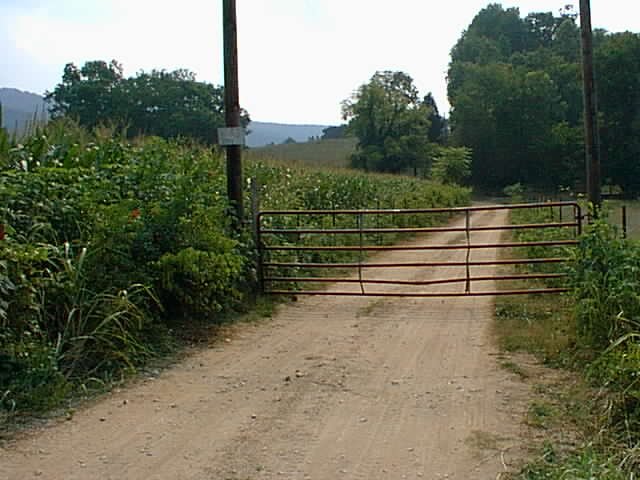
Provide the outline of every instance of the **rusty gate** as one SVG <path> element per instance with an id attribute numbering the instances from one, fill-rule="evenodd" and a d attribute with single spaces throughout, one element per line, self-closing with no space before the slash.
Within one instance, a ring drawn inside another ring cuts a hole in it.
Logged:
<path id="1" fill-rule="evenodd" d="M 385 210 L 287 210 L 258 212 L 255 217 L 256 237 L 258 245 L 258 276 L 264 293 L 275 295 L 317 295 L 395 297 L 454 297 L 559 293 L 568 291 L 561 281 L 566 274 L 548 267 L 568 262 L 566 249 L 576 245 L 582 229 L 581 207 L 575 202 L 547 202 L 530 204 L 478 206 L 452 208 Z M 542 210 L 545 214 L 543 223 L 504 224 L 478 224 L 477 218 L 497 211 Z M 484 242 L 475 238 L 492 231 L 545 231 L 542 239 L 515 241 Z M 483 290 L 475 288 L 478 283 L 516 281 L 524 282 L 545 280 L 527 288 Z M 475 275 L 473 270 L 498 266 L 528 267 L 534 271 L 502 275 L 496 273 Z M 394 255 L 402 256 L 402 252 L 416 252 L 420 258 L 375 261 L 378 252 L 400 252 Z M 445 244 L 431 244 L 429 234 L 452 234 Z M 427 270 L 443 274 L 442 278 L 419 279 L 415 277 Z M 391 271 L 415 276 L 401 279 L 386 277 Z M 439 259 L 438 252 L 455 252 L 453 258 Z M 521 253 L 524 248 L 535 250 L 535 259 Z M 495 258 L 474 258 L 478 252 L 487 252 Z M 496 250 L 509 250 L 508 255 L 497 255 Z M 450 219 L 449 226 L 434 226 Z"/>

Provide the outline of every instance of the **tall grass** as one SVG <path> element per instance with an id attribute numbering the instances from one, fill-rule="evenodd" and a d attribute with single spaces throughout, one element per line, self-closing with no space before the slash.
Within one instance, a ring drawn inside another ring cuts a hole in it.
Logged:
<path id="1" fill-rule="evenodd" d="M 573 261 L 569 269 L 571 292 L 565 299 L 573 305 L 569 314 L 560 312 L 543 300 L 520 302 L 535 314 L 526 322 L 510 323 L 511 327 L 529 331 L 531 322 L 539 322 L 547 326 L 536 333 L 535 340 L 548 361 L 556 365 L 568 365 L 577 370 L 593 393 L 581 397 L 586 404 L 580 412 L 567 408 L 568 418 L 575 417 L 577 422 L 582 425 L 585 441 L 571 452 L 559 454 L 549 444 L 540 459 L 526 467 L 517 478 L 530 480 L 578 478 L 619 479 L 636 478 L 640 468 L 640 294 L 640 244 L 622 239 L 618 231 L 602 219 L 590 225 L 580 239 L 579 245 L 573 254 Z M 565 338 L 562 350 L 553 348 L 557 343 L 559 330 Z M 515 309 L 502 307 L 498 314 L 504 318 L 504 312 Z M 531 344 L 525 340 L 519 346 Z M 559 322 L 564 322 L 565 326 L 560 329 Z M 565 402 L 574 401 L 568 397 Z"/>

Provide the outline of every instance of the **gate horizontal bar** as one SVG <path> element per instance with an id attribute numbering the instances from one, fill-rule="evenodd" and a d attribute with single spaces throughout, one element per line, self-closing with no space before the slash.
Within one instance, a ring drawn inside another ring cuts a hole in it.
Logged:
<path id="1" fill-rule="evenodd" d="M 258 216 L 259 218 L 272 215 L 299 215 L 303 216 L 316 215 L 357 215 L 394 214 L 418 214 L 441 213 L 458 213 L 488 211 L 510 210 L 540 208 L 561 207 L 574 207 L 579 211 L 580 207 L 577 202 L 542 202 L 531 204 L 497 205 L 487 206 L 465 207 L 440 208 L 420 209 L 388 209 L 338 210 L 268 210 L 259 212 Z"/>
<path id="2" fill-rule="evenodd" d="M 315 277 L 270 277 L 264 278 L 264 282 L 282 282 L 305 283 L 337 283 L 360 284 L 400 285 L 411 286 L 422 286 L 470 282 L 500 281 L 509 280 L 557 279 L 567 277 L 567 274 L 523 274 L 521 275 L 495 276 L 488 276 L 472 277 L 468 279 L 465 277 L 446 279 L 423 281 L 413 281 L 362 279 L 364 280 L 354 279 Z"/>
<path id="3" fill-rule="evenodd" d="M 462 227 L 435 227 L 413 228 L 377 228 L 351 229 L 266 229 L 260 231 L 263 234 L 361 234 L 410 233 L 436 233 L 459 232 L 479 232 L 509 230 L 539 229 L 552 228 L 559 228 L 578 227 L 579 223 L 555 223 L 533 224 L 486 226 L 472 227 L 468 228 Z"/>
<path id="4" fill-rule="evenodd" d="M 444 267 L 477 266 L 512 265 L 544 264 L 549 263 L 564 263 L 570 260 L 567 258 L 540 258 L 536 259 L 521 259 L 505 260 L 485 261 L 455 262 L 426 262 L 404 263 L 365 263 L 361 264 L 357 263 L 289 263 L 267 262 L 263 264 L 264 267 L 283 268 L 300 268 L 302 269 L 309 268 L 345 269 L 356 268 L 388 268 L 393 267 L 408 268 L 431 267 Z"/>
<path id="5" fill-rule="evenodd" d="M 471 232 L 508 231 L 543 229 L 576 229 L 577 236 L 581 233 L 583 216 L 580 204 L 573 202 L 543 202 L 532 204 L 498 205 L 449 208 L 344 210 L 278 210 L 258 212 L 256 218 L 261 283 L 264 293 L 272 295 L 395 297 L 414 297 L 421 298 L 525 295 L 569 292 L 569 288 L 537 288 L 533 285 L 528 289 L 473 292 L 470 286 L 475 282 L 514 280 L 559 279 L 568 276 L 562 273 L 497 275 L 472 277 L 470 267 L 510 265 L 558 264 L 568 262 L 568 258 L 549 258 L 473 261 L 468 257 L 473 250 L 533 247 L 549 247 L 576 246 L 579 242 L 575 239 L 564 239 L 528 242 L 513 242 L 486 244 L 471 244 L 470 237 Z M 560 219 L 547 223 L 472 226 L 469 221 L 471 212 L 509 211 L 523 209 L 548 209 L 560 206 Z M 397 215 L 466 214 L 466 226 L 447 226 L 382 228 L 380 224 L 365 228 L 363 218 L 368 215 Z M 361 272 L 366 269 L 395 268 L 407 268 L 412 267 L 466 267 L 466 275 L 463 279 L 458 271 L 453 277 L 422 281 L 408 280 L 364 279 Z M 448 233 L 466 234 L 466 243 L 449 243 L 438 245 L 363 245 L 364 235 Z M 421 251 L 456 251 L 466 251 L 466 261 L 442 261 L 363 263 L 362 252 Z M 346 252 L 360 253 L 360 261 L 347 263 L 323 263 L 286 260 L 264 261 L 263 253 L 278 252 Z M 266 227 L 264 218 L 269 216 L 320 217 L 333 216 L 333 225 L 326 229 L 319 226 L 306 226 L 298 220 L 298 226 L 292 228 Z M 340 278 L 284 276 L 282 272 L 270 270 L 275 268 L 326 269 L 357 269 L 359 278 Z M 466 282 L 465 292 L 365 292 L 365 285 L 420 287 L 443 285 L 458 285 Z M 342 245 L 301 245 L 299 235 L 359 235 L 359 242 L 344 241 Z M 312 288 L 314 283 L 323 284 L 335 283 L 352 286 L 352 291 L 289 290 L 283 290 L 279 286 L 295 287 L 294 283 L 304 283 Z M 343 228 L 336 227 L 336 216 L 358 216 L 358 229 L 351 226 Z M 297 239 L 290 242 L 271 238 L 276 245 L 266 245 L 260 241 L 263 235 L 298 235 Z M 570 208 L 574 211 L 565 223 L 562 219 L 562 208 Z M 267 283 L 272 289 L 265 288 Z M 275 275 L 270 277 L 266 272 Z"/>
<path id="6" fill-rule="evenodd" d="M 505 248 L 556 246 L 562 246 L 577 245 L 579 241 L 573 240 L 564 240 L 560 241 L 524 242 L 493 244 L 486 244 L 468 245 L 464 244 L 454 245 L 407 246 L 305 246 L 265 246 L 263 250 L 270 251 L 331 251 L 335 252 L 340 251 L 423 251 L 446 250 L 494 249 Z"/>
<path id="7" fill-rule="evenodd" d="M 376 297 L 399 298 L 407 297 L 422 298 L 462 297 L 502 296 L 523 295 L 532 295 L 552 293 L 564 293 L 569 292 L 569 288 L 550 288 L 548 289 L 534 289 L 472 292 L 467 293 L 463 292 L 418 293 L 388 293 L 383 292 L 377 293 L 315 291 L 308 291 L 300 290 L 296 291 L 278 290 L 265 291 L 266 294 L 275 295 L 296 295 L 319 296 L 342 296 L 365 297 Z"/>

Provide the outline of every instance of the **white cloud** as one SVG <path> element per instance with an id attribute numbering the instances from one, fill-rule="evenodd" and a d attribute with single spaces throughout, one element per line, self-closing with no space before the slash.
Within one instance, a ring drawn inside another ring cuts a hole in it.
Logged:
<path id="1" fill-rule="evenodd" d="M 446 110 L 446 74 L 450 50 L 478 11 L 490 2 L 486 0 L 462 0 L 446 3 L 418 0 L 238 0 L 241 101 L 256 120 L 304 123 L 336 123 L 340 121 L 340 102 L 377 70 L 403 70 L 413 77 L 422 94 L 432 91 L 442 110 Z M 221 0 L 183 0 L 179 2 L 154 0 L 42 0 L 36 6 L 21 4 L 12 7 L 0 6 L 5 32 L 0 31 L 0 41 L 7 44 L 4 60 L 9 68 L 0 68 L 0 83 L 36 91 L 53 88 L 60 78 L 64 64 L 71 61 L 80 65 L 88 60 L 114 58 L 124 64 L 126 74 L 130 75 L 139 70 L 187 68 L 196 72 L 199 79 L 219 84 L 222 80 Z M 638 17 L 627 0 L 592 0 L 594 24 L 613 30 L 640 30 Z M 503 0 L 503 6 L 519 6 L 522 14 L 532 11 L 558 11 L 568 0 Z"/>
<path id="2" fill-rule="evenodd" d="M 108 18 L 86 22 L 50 16 L 44 9 L 16 14 L 9 23 L 9 30 L 15 49 L 36 67 L 56 66 L 61 75 L 63 65 L 70 62 L 82 65 L 85 61 L 99 59 L 116 59 L 124 64 L 126 73 L 132 74 L 141 69 L 165 68 L 170 69 L 183 67 L 196 71 L 204 79 L 221 82 L 221 55 L 218 38 L 221 30 L 218 9 L 212 6 L 211 2 L 192 0 L 186 0 L 180 3 L 163 3 L 146 0 L 131 2 L 113 0 Z M 59 76 L 48 87 L 52 89 Z"/>

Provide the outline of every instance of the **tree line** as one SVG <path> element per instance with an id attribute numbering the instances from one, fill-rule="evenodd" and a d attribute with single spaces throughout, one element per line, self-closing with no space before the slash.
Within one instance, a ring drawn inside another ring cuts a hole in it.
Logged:
<path id="1" fill-rule="evenodd" d="M 504 9 L 500 4 L 491 4 L 477 15 L 452 50 L 448 76 L 448 93 L 452 107 L 451 116 L 452 142 L 473 148 L 473 184 L 491 187 L 522 183 L 543 188 L 574 187 L 584 184 L 583 108 L 580 45 L 580 29 L 576 22 L 577 14 L 568 6 L 556 15 L 552 13 L 532 13 L 523 18 L 517 8 Z M 599 111 L 603 180 L 609 184 L 622 187 L 627 194 L 640 192 L 640 36 L 632 32 L 610 33 L 598 29 L 594 33 L 595 63 Z"/>
<path id="2" fill-rule="evenodd" d="M 358 137 L 357 150 L 351 157 L 351 166 L 368 171 L 392 173 L 407 173 L 448 183 L 464 184 L 470 175 L 470 150 L 465 147 L 447 146 L 448 126 L 446 119 L 440 115 L 436 102 L 431 93 L 421 97 L 411 77 L 407 73 L 396 71 L 379 71 L 374 74 L 369 82 L 359 87 L 353 95 L 342 103 L 343 117 L 348 122 L 345 132 Z"/>
<path id="3" fill-rule="evenodd" d="M 569 5 L 556 14 L 550 12 L 532 13 L 522 18 L 518 8 L 504 8 L 499 4 L 491 4 L 479 12 L 452 49 L 447 81 L 451 112 L 449 120 L 441 116 L 432 95 L 421 96 L 408 73 L 388 71 L 377 72 L 341 105 L 346 125 L 325 130 L 324 139 L 355 134 L 359 143 L 350 163 L 356 168 L 392 173 L 408 173 L 428 177 L 449 172 L 461 183 L 470 176 L 472 184 L 494 190 L 519 183 L 545 189 L 580 188 L 584 182 L 583 102 L 580 60 L 580 34 L 576 13 Z M 224 125 L 224 87 L 196 81 L 195 75 L 187 70 L 142 72 L 126 79 L 118 62 L 92 61 L 79 68 L 71 63 L 66 65 L 61 83 L 47 95 L 53 117 L 72 116 L 89 129 L 104 123 L 125 126 L 129 136 L 148 134 L 166 138 L 191 137 L 207 144 L 216 143 L 216 128 Z M 631 194 L 640 193 L 640 35 L 630 32 L 612 33 L 596 29 L 594 39 L 599 109 L 603 180 Z M 244 111 L 245 126 L 250 120 Z"/>
<path id="4" fill-rule="evenodd" d="M 584 184 L 584 154 L 583 109 L 580 33 L 576 13 L 571 6 L 564 7 L 557 15 L 550 12 L 534 13 L 521 17 L 518 7 L 505 9 L 499 4 L 491 4 L 480 11 L 452 49 L 448 75 L 448 95 L 452 108 L 449 120 L 442 118 L 430 94 L 421 100 L 410 76 L 402 72 L 378 72 L 350 98 L 343 102 L 343 114 L 348 123 L 348 131 L 358 137 L 358 149 L 352 158 L 352 167 L 389 172 L 422 171 L 431 174 L 436 161 L 448 152 L 442 145 L 468 148 L 472 155 L 471 180 L 474 185 L 493 190 L 519 183 L 541 189 L 554 190 L 560 187 L 580 190 Z M 640 193 L 640 35 L 628 32 L 614 33 L 596 29 L 594 36 L 603 177 L 605 183 L 622 188 L 626 194 Z"/>
<path id="5" fill-rule="evenodd" d="M 122 65 L 114 60 L 107 62 L 99 60 L 87 62 L 80 68 L 72 63 L 65 65 L 62 80 L 53 91 L 46 94 L 45 99 L 51 104 L 50 113 L 54 119 L 65 116 L 75 118 L 82 126 L 92 129 L 100 125 L 116 126 L 124 129 L 128 136 L 153 135 L 168 139 L 180 137 L 193 138 L 206 144 L 214 144 L 217 140 L 217 128 L 224 126 L 224 87 L 197 81 L 194 73 L 184 69 L 172 71 L 154 70 L 149 73 L 141 72 L 129 78 L 124 78 Z M 243 110 L 243 122 L 245 126 L 249 124 L 249 114 Z"/>

